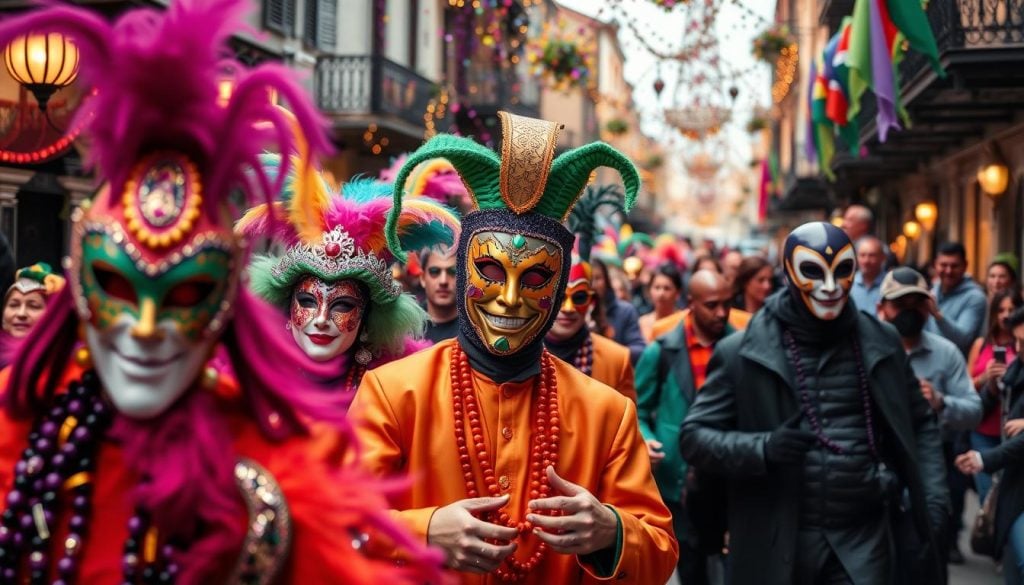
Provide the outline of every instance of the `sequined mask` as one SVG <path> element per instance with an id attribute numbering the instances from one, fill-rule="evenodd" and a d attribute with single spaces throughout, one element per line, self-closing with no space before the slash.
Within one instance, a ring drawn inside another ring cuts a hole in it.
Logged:
<path id="1" fill-rule="evenodd" d="M 355 280 L 348 279 L 333 283 L 327 283 L 317 277 L 309 275 L 302 278 L 296 286 L 291 301 L 289 327 L 296 342 L 306 354 L 316 361 L 327 361 L 341 355 L 350 349 L 357 338 L 367 300 Z"/>
<path id="2" fill-rule="evenodd" d="M 112 196 L 108 189 L 101 192 L 89 213 L 76 212 L 68 274 L 93 361 L 105 389 L 119 411 L 134 418 L 148 418 L 161 414 L 194 383 L 228 317 L 241 275 L 237 260 L 240 252 L 234 236 L 226 227 L 200 220 L 201 191 L 195 169 L 186 158 L 165 153 L 145 158 L 128 180 L 116 211 L 123 211 L 123 218 L 102 208 Z"/>

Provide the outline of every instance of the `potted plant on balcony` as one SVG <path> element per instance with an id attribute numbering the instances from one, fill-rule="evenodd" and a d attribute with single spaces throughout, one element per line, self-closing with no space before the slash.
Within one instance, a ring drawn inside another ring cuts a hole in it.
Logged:
<path id="1" fill-rule="evenodd" d="M 782 53 L 783 49 L 796 44 L 796 40 L 789 29 L 786 25 L 777 23 L 767 29 L 754 39 L 753 44 L 752 51 L 755 58 L 763 62 L 771 64 L 775 62 Z"/>
<path id="2" fill-rule="evenodd" d="M 651 0 L 652 3 L 662 8 L 667 12 L 671 11 L 675 7 L 686 3 L 689 0 Z"/>
<path id="3" fill-rule="evenodd" d="M 768 127 L 768 121 L 766 118 L 755 113 L 747 123 L 746 127 L 747 133 L 754 134 Z"/>
<path id="4" fill-rule="evenodd" d="M 629 124 L 626 120 L 619 118 L 615 118 L 608 121 L 605 125 L 605 131 L 614 136 L 620 136 L 627 133 L 629 130 Z"/>

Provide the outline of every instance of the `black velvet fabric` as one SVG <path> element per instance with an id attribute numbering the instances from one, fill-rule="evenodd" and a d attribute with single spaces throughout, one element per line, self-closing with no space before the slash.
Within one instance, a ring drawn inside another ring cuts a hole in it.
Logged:
<path id="1" fill-rule="evenodd" d="M 564 340 L 556 341 L 549 339 L 545 339 L 545 346 L 555 356 L 568 363 L 573 364 L 579 350 L 585 341 L 589 337 L 590 333 L 585 324 L 574 335 Z"/>

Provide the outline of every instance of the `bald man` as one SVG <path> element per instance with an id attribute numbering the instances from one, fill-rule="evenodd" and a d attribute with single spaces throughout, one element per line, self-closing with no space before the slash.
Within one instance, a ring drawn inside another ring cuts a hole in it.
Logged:
<path id="1" fill-rule="evenodd" d="M 847 207 L 843 216 L 843 223 L 842 228 L 852 242 L 856 242 L 861 238 L 871 233 L 873 220 L 873 215 L 870 209 L 865 206 L 857 204 L 854 204 Z"/>
<path id="2" fill-rule="evenodd" d="M 688 313 L 681 323 L 668 333 L 652 342 L 644 351 L 636 367 L 636 382 L 639 422 L 654 468 L 654 475 L 663 499 L 672 513 L 675 532 L 679 539 L 680 557 L 678 568 L 681 582 L 687 584 L 708 584 L 708 552 L 721 549 L 721 531 L 700 529 L 708 524 L 693 514 L 710 510 L 717 511 L 713 506 L 694 505 L 695 494 L 686 492 L 694 487 L 687 482 L 688 468 L 679 451 L 678 442 L 679 429 L 697 393 L 704 383 L 708 361 L 717 342 L 735 330 L 729 323 L 731 288 L 726 278 L 716 272 L 701 269 L 690 278 L 688 293 Z"/>

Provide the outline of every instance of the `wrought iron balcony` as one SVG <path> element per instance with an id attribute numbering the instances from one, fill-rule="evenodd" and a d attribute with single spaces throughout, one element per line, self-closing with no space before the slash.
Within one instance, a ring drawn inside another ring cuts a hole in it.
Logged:
<path id="1" fill-rule="evenodd" d="M 948 75 L 941 79 L 933 70 L 926 56 L 915 51 L 909 52 L 896 68 L 901 84 L 901 102 L 908 112 L 913 123 L 911 127 L 889 133 L 887 143 L 879 143 L 876 124 L 877 105 L 872 96 L 862 100 L 858 120 L 860 127 L 860 147 L 866 147 L 869 156 L 862 158 L 850 157 L 834 160 L 833 170 L 846 172 L 847 178 L 856 176 L 861 183 L 869 184 L 885 177 L 911 172 L 929 161 L 984 138 L 987 127 L 1011 123 L 1019 113 L 1024 93 L 1024 72 L 1018 65 L 1024 57 L 1024 0 L 933 0 L 927 7 L 927 16 L 938 46 L 939 58 Z"/>
<path id="2" fill-rule="evenodd" d="M 941 58 L 953 53 L 966 53 L 972 51 L 1024 48 L 1024 0 L 947 0 L 930 2 L 927 8 L 927 16 L 935 37 Z M 926 56 L 912 50 L 898 66 L 898 72 L 905 90 L 916 84 L 921 77 L 929 75 L 930 69 Z"/>
<path id="3" fill-rule="evenodd" d="M 389 115 L 420 128 L 424 126 L 424 115 L 428 104 L 436 92 L 436 84 L 407 68 L 381 56 L 358 55 L 354 56 L 327 56 L 318 58 L 315 76 L 315 94 L 319 108 L 329 115 Z"/>

